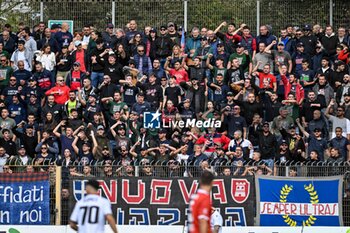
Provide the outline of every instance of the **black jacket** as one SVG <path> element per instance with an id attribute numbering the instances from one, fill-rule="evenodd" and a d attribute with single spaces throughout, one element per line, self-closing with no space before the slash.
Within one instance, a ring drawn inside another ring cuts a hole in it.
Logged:
<path id="1" fill-rule="evenodd" d="M 171 39 L 167 35 L 165 36 L 161 36 L 157 38 L 155 42 L 156 56 L 158 58 L 165 58 L 171 55 L 172 51 L 172 49 L 173 43 Z"/>

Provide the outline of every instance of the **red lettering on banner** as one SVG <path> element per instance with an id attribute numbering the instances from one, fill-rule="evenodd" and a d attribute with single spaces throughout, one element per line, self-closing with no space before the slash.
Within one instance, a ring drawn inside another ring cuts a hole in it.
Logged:
<path id="1" fill-rule="evenodd" d="M 224 181 L 223 179 L 213 180 L 213 186 L 216 186 L 218 188 L 218 192 L 217 193 L 213 193 L 213 199 L 218 200 L 220 200 L 221 205 L 222 204 L 226 204 L 227 202 L 226 192 L 225 188 Z"/>
<path id="2" fill-rule="evenodd" d="M 337 204 L 333 204 L 332 207 L 333 205 L 332 212 L 331 211 L 330 215 L 334 216 L 336 211 Z"/>
<path id="3" fill-rule="evenodd" d="M 172 180 L 159 180 L 153 179 L 151 183 L 151 199 L 150 204 L 168 204 L 170 203 L 171 193 L 171 189 L 170 189 L 172 182 Z M 159 195 L 158 190 L 159 189 L 164 189 L 164 195 L 162 196 Z"/>
<path id="4" fill-rule="evenodd" d="M 108 188 L 107 183 L 106 185 L 105 181 L 99 181 L 99 184 L 102 191 L 105 195 L 108 200 L 113 204 L 116 204 L 117 202 L 117 181 L 115 180 L 110 180 L 110 184 Z M 98 189 L 99 195 L 101 195 L 101 191 L 99 190 Z"/>
<path id="5" fill-rule="evenodd" d="M 122 182 L 122 186 L 123 188 L 122 193 L 122 197 L 125 201 L 126 203 L 131 204 L 139 204 L 144 200 L 145 196 L 145 183 L 141 181 L 143 180 L 138 180 L 137 185 L 137 190 L 138 190 L 136 195 L 131 195 L 130 192 L 130 187 L 129 180 L 127 179 L 123 179 Z"/>
<path id="6" fill-rule="evenodd" d="M 198 188 L 198 182 L 197 180 L 193 180 L 191 186 L 190 191 L 188 191 L 184 180 L 179 179 L 178 182 L 183 199 L 186 204 L 189 204 L 190 196 L 195 193 Z"/>

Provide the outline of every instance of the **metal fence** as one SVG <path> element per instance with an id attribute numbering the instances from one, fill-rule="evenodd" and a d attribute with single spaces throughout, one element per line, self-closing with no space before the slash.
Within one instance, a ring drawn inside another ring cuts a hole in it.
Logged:
<path id="1" fill-rule="evenodd" d="M 271 25 L 275 33 L 281 28 L 289 24 L 300 26 L 306 23 L 313 24 L 317 23 L 323 25 L 330 24 L 336 26 L 348 26 L 350 23 L 350 5 L 348 0 L 294 0 L 292 1 L 284 0 L 186 0 L 111 0 L 36 0 L 8 0 L 2 1 L 0 13 L 3 15 L 0 20 L 4 23 L 8 22 L 15 24 L 21 21 L 30 26 L 33 26 L 41 20 L 46 21 L 50 19 L 63 20 L 74 20 L 75 29 L 80 29 L 86 24 L 91 23 L 102 31 L 107 23 L 112 22 L 118 27 L 124 27 L 130 19 L 135 19 L 138 23 L 140 30 L 146 26 L 158 27 L 170 21 L 174 22 L 178 25 L 182 25 L 189 29 L 194 26 L 198 26 L 207 27 L 213 29 L 223 21 L 233 21 L 238 24 L 244 22 L 250 26 L 253 32 L 257 31 L 258 25 L 267 24 Z M 7 6 L 4 2 L 8 2 Z"/>
<path id="2" fill-rule="evenodd" d="M 108 177 L 117 179 L 130 176 L 145 177 L 171 177 L 175 178 L 180 177 L 198 177 L 205 170 L 213 171 L 218 176 L 249 176 L 258 174 L 262 174 L 274 176 L 297 177 L 309 177 L 343 175 L 344 179 L 343 218 L 345 226 L 350 226 L 350 162 L 338 163 L 328 163 L 324 162 L 310 163 L 276 164 L 270 168 L 263 164 L 242 165 L 238 163 L 218 164 L 214 164 L 202 163 L 196 166 L 192 165 L 181 165 L 175 162 L 171 162 L 165 165 L 141 163 L 134 166 L 129 163 L 110 164 L 110 163 L 95 165 L 76 164 L 68 167 L 52 165 L 44 166 L 21 166 L 5 165 L 5 172 L 9 172 L 8 168 L 13 172 L 50 171 L 50 202 L 51 224 L 58 224 L 67 225 L 70 210 L 69 201 L 69 196 L 73 194 L 69 191 L 69 179 L 76 177 L 96 178 L 101 179 Z"/>
<path id="3" fill-rule="evenodd" d="M 50 225 L 55 225 L 53 224 L 60 225 L 61 223 L 61 206 L 60 202 L 61 198 L 61 167 L 54 165 L 25 165 L 27 166 L 19 165 L 3 165 L 3 172 L 8 173 L 21 173 L 44 172 L 49 172 L 50 190 Z"/>

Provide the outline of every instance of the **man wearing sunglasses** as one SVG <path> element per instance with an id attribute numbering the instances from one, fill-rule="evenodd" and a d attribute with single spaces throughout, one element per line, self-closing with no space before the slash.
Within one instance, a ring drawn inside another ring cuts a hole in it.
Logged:
<path id="1" fill-rule="evenodd" d="M 56 86 L 52 88 L 45 92 L 45 95 L 49 96 L 50 95 L 54 95 L 55 99 L 55 102 L 62 105 L 65 104 L 69 97 L 70 88 L 65 84 L 64 79 L 62 76 L 58 76 L 56 80 Z"/>

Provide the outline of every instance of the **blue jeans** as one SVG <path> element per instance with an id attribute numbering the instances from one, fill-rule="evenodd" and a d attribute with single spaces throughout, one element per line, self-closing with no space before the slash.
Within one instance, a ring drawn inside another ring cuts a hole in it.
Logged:
<path id="1" fill-rule="evenodd" d="M 98 86 L 101 82 L 102 82 L 104 74 L 103 72 L 92 72 L 91 75 L 91 79 L 92 87 L 93 85 L 96 89 Z"/>

